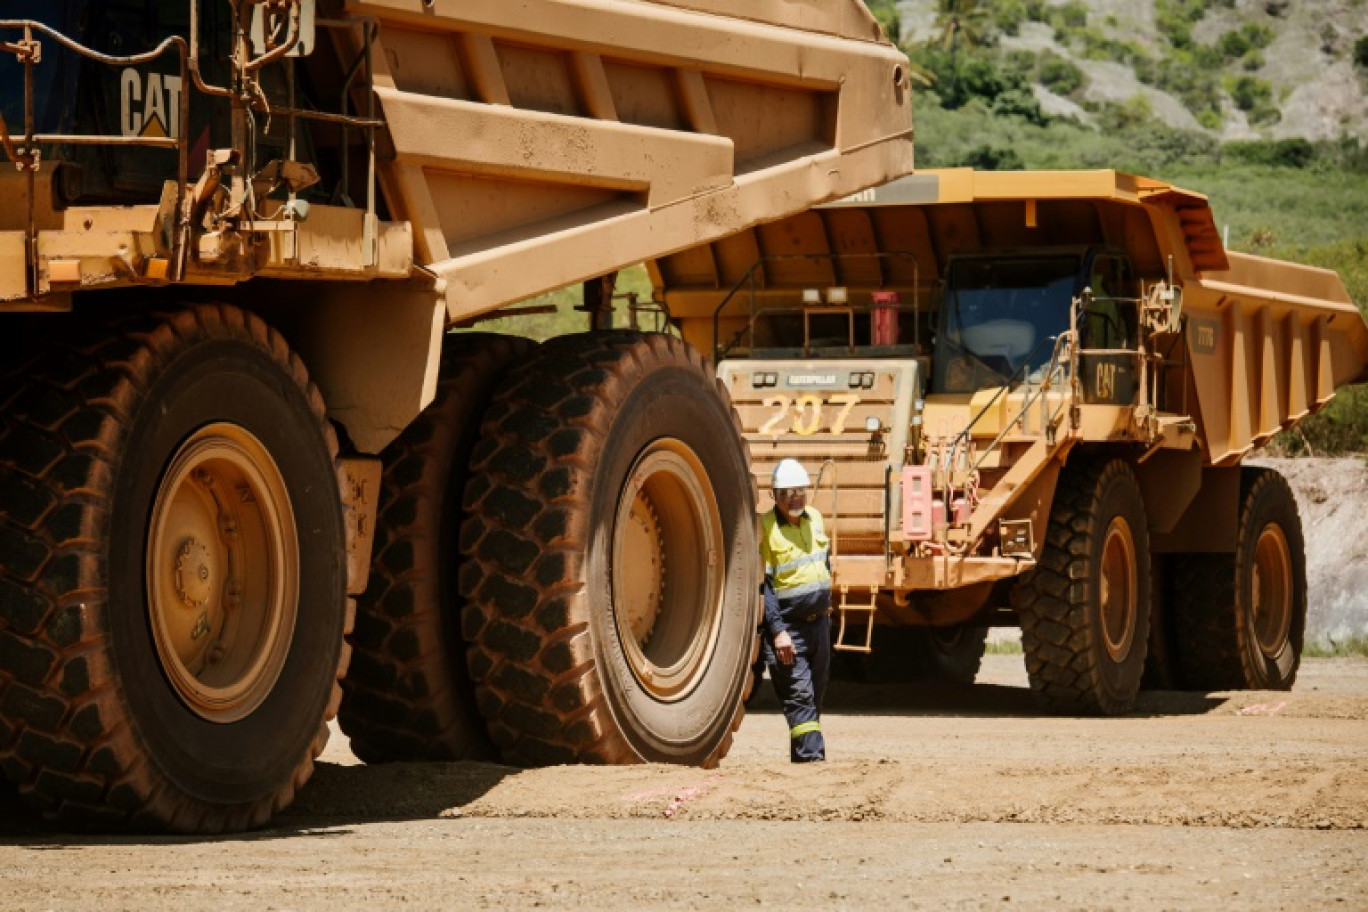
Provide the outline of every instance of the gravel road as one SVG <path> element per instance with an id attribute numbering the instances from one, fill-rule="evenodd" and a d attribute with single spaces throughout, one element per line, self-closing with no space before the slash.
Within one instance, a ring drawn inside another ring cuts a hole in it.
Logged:
<path id="1" fill-rule="evenodd" d="M 231 839 L 72 835 L 46 829 L 6 795 L 0 795 L 0 910 L 369 910 L 484 908 L 682 909 L 751 907 L 985 909 L 1368 909 L 1368 659 L 1308 660 L 1293 693 L 1145 694 L 1135 714 L 1119 719 L 1064 719 L 1039 716 L 1028 695 L 1020 656 L 988 656 L 977 684 L 964 690 L 837 684 L 824 719 L 832 761 L 796 768 L 787 763 L 784 724 L 768 694 L 746 718 L 730 756 L 713 772 L 662 766 L 520 770 L 489 764 L 358 765 L 338 735 L 294 807 L 265 831 Z"/>

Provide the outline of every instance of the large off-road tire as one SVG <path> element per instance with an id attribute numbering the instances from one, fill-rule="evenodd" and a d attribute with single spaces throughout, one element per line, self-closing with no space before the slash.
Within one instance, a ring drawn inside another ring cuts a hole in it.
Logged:
<path id="1" fill-rule="evenodd" d="M 1176 582 L 1174 578 L 1174 554 L 1151 554 L 1151 595 L 1150 632 L 1144 671 L 1141 683 L 1142 690 L 1172 690 L 1178 688 L 1181 676 L 1178 668 L 1173 624 Z"/>
<path id="2" fill-rule="evenodd" d="M 478 711 L 466 663 L 457 580 L 462 558 L 458 546 L 464 488 L 469 475 L 469 461 L 484 413 L 499 382 L 513 365 L 526 359 L 536 345 L 528 339 L 490 334 L 451 334 L 445 337 L 436 399 L 382 454 L 383 472 L 370 583 L 358 606 L 351 665 L 346 678 L 339 722 L 357 756 L 367 762 L 488 759 L 497 755 Z"/>
<path id="3" fill-rule="evenodd" d="M 1021 578 L 1011 594 L 1022 625 L 1022 640 L 1031 688 L 1052 712 L 1113 715 L 1127 712 L 1134 703 L 1144 668 L 1149 627 L 1151 573 L 1148 532 L 1142 497 L 1133 472 L 1123 460 L 1087 460 L 1067 465 L 1058 485 L 1043 552 L 1037 566 Z"/>
<path id="4" fill-rule="evenodd" d="M 927 683 L 966 685 L 974 683 L 985 653 L 989 628 L 984 626 L 958 625 L 951 627 L 934 627 L 910 628 L 920 633 L 913 647 L 920 680 Z"/>
<path id="5" fill-rule="evenodd" d="M 841 652 L 844 677 L 868 683 L 919 683 L 961 685 L 973 684 L 985 653 L 989 627 L 964 624 L 946 627 L 900 626 L 881 626 L 876 628 L 872 640 L 873 651 L 868 654 Z"/>
<path id="6" fill-rule="evenodd" d="M 74 823 L 205 833 L 260 826 L 308 780 L 340 698 L 349 610 L 346 586 L 344 521 L 336 477 L 336 439 L 301 361 L 265 322 L 234 307 L 200 306 L 166 315 L 129 317 L 88 343 L 53 344 L 8 383 L 0 414 L 0 765 L 26 798 L 49 816 Z"/>
<path id="7" fill-rule="evenodd" d="M 1292 688 L 1297 673 L 1304 636 L 1307 604 L 1304 540 L 1295 499 L 1285 479 L 1273 470 L 1249 467 L 1242 469 L 1240 508 L 1235 554 L 1181 554 L 1175 561 L 1176 586 L 1175 627 L 1179 669 L 1184 687 L 1206 691 L 1244 689 L 1285 690 Z"/>
<path id="8" fill-rule="evenodd" d="M 511 373 L 488 411 L 464 505 L 471 516 L 462 528 L 464 627 L 480 708 L 505 759 L 520 764 L 667 762 L 713 765 L 726 753 L 741 718 L 755 640 L 758 570 L 754 501 L 743 440 L 724 392 L 697 351 L 666 335 L 607 333 L 565 337 L 546 343 L 530 362 Z"/>

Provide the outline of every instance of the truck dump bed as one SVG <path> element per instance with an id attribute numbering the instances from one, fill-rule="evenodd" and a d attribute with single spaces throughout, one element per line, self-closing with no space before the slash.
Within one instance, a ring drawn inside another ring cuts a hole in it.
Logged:
<path id="1" fill-rule="evenodd" d="M 912 166 L 911 108 L 904 59 L 858 0 L 799 6 L 777 0 L 740 4 L 709 0 L 535 0 L 514 4 L 493 0 L 371 0 L 345 3 L 347 15 L 375 17 L 381 25 L 375 44 L 376 88 L 392 151 L 378 165 L 391 216 L 413 222 L 418 262 L 444 280 L 449 319 L 468 318 L 522 298 L 721 237 L 906 174 Z M 358 36 L 341 33 L 345 59 L 357 50 Z"/>

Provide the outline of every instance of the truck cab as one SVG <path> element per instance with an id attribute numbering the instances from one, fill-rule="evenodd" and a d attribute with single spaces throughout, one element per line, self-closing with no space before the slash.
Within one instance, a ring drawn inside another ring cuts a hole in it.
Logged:
<path id="1" fill-rule="evenodd" d="M 1056 344 L 1077 319 L 1085 368 L 1081 379 L 1087 401 L 1123 404 L 1133 400 L 1136 392 L 1135 349 L 1139 338 L 1137 302 L 1141 292 L 1128 256 L 1115 248 L 1090 246 L 982 252 L 955 257 L 949 263 L 940 310 L 940 329 L 935 340 L 931 389 L 932 394 L 962 394 L 1025 382 L 1039 383 L 1056 353 Z M 1086 304 L 1075 316 L 1074 303 L 1083 300 L 1087 290 Z"/>

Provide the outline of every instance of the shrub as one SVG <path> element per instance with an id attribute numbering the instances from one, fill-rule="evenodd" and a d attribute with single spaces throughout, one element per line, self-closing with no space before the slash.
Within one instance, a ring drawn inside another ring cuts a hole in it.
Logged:
<path id="1" fill-rule="evenodd" d="M 1106 103 L 1099 115 L 1099 126 L 1104 130 L 1110 132 L 1119 132 L 1148 124 L 1153 118 L 1153 107 L 1148 97 L 1144 95 L 1135 95 L 1122 104 Z"/>
<path id="2" fill-rule="evenodd" d="M 1021 23 L 1029 18 L 1027 4 L 1021 0 L 1002 0 L 1002 2 L 993 4 L 993 22 L 996 28 L 1004 34 L 1014 36 L 1019 34 Z"/>
<path id="3" fill-rule="evenodd" d="M 1038 80 L 1049 90 L 1060 95 L 1068 95 L 1080 89 L 1086 82 L 1086 77 L 1080 68 L 1071 61 L 1053 52 L 1047 50 L 1040 55 L 1037 67 Z"/>
<path id="4" fill-rule="evenodd" d="M 997 147 L 989 145 L 981 145 L 971 150 L 965 157 L 963 164 L 982 170 L 1022 170 L 1025 166 L 1019 154 L 1013 149 L 1009 147 Z"/>
<path id="5" fill-rule="evenodd" d="M 1058 25 L 1068 29 L 1078 29 L 1083 28 L 1087 25 L 1088 13 L 1088 6 L 1078 0 L 1071 0 L 1066 5 L 1057 8 L 1056 19 Z"/>
<path id="6" fill-rule="evenodd" d="M 1217 130 L 1221 128 L 1223 124 L 1223 119 L 1221 115 L 1218 111 L 1211 109 L 1207 109 L 1197 113 L 1196 117 L 1200 125 L 1206 129 L 1211 130 Z"/>
<path id="7" fill-rule="evenodd" d="M 1252 49 L 1261 50 L 1267 48 L 1276 37 L 1272 29 L 1259 23 L 1247 23 L 1242 30 Z"/>
<path id="8" fill-rule="evenodd" d="M 1359 66 L 1368 69 L 1368 35 L 1360 38 L 1355 42 L 1353 54 L 1354 63 Z"/>
<path id="9" fill-rule="evenodd" d="M 1232 98 L 1240 109 L 1246 112 L 1253 112 L 1257 110 L 1272 108 L 1272 85 L 1265 80 L 1250 75 L 1242 75 L 1235 78 L 1227 88 Z"/>
<path id="10" fill-rule="evenodd" d="M 1316 147 L 1309 141 L 1299 136 L 1275 141 L 1239 141 L 1226 144 L 1222 151 L 1242 163 L 1302 169 L 1308 166 L 1316 156 Z"/>
<path id="11" fill-rule="evenodd" d="M 991 107 L 993 114 L 1000 117 L 1015 117 L 1037 124 L 1044 124 L 1047 120 L 1033 92 L 1024 88 L 1013 88 L 999 94 L 994 100 Z"/>
<path id="12" fill-rule="evenodd" d="M 1019 76 L 998 67 L 993 59 L 984 51 L 975 49 L 948 50 L 923 46 L 916 56 L 916 61 L 932 72 L 936 79 L 937 93 L 947 108 L 959 108 L 976 97 L 990 103 L 1006 90 L 1014 88 L 1024 88 L 1024 80 Z"/>
<path id="13" fill-rule="evenodd" d="M 1136 41 L 1120 41 L 1112 38 L 1095 28 L 1088 28 L 1081 31 L 1077 36 L 1083 47 L 1083 56 L 1095 60 L 1106 60 L 1126 64 L 1132 64 L 1146 56 L 1145 52 Z"/>
<path id="14" fill-rule="evenodd" d="M 1278 123 L 1282 116 L 1280 109 L 1273 104 L 1260 102 L 1248 112 L 1248 120 L 1251 125 L 1258 126 L 1266 126 Z"/>
<path id="15" fill-rule="evenodd" d="M 1159 61 L 1143 58 L 1135 62 L 1135 73 L 1141 81 L 1177 96 L 1205 127 L 1211 128 L 1220 127 L 1220 88 L 1213 67 L 1196 65 L 1191 52 L 1177 51 Z"/>
<path id="16" fill-rule="evenodd" d="M 1226 59 L 1237 59 L 1242 57 L 1253 48 L 1242 30 L 1232 30 L 1223 34 L 1216 43 L 1216 47 Z"/>

